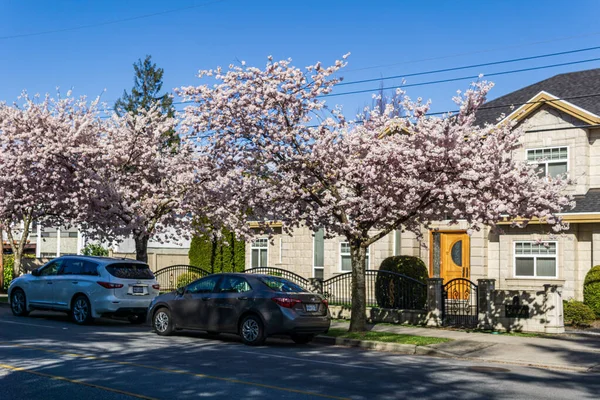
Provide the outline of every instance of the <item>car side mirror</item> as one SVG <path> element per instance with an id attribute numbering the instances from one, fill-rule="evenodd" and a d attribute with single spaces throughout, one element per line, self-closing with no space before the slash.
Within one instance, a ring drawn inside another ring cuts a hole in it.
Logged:
<path id="1" fill-rule="evenodd" d="M 31 274 L 34 276 L 38 276 L 40 275 L 40 271 L 37 269 L 35 269 L 31 271 Z"/>
<path id="2" fill-rule="evenodd" d="M 178 295 L 182 296 L 185 292 L 185 287 L 181 287 L 176 290 L 176 291 Z"/>

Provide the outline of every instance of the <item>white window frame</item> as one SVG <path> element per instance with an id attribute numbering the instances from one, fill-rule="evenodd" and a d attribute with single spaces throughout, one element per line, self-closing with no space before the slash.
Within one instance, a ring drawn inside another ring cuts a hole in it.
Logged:
<path id="1" fill-rule="evenodd" d="M 351 253 L 342 253 L 342 247 L 344 244 L 348 244 L 349 246 L 349 242 L 347 242 L 342 241 L 339 245 L 339 254 L 338 258 L 339 258 L 338 268 L 339 272 L 346 273 L 352 271 L 346 271 L 342 269 L 342 256 L 351 256 Z M 369 269 L 370 265 L 370 247 L 371 246 L 367 247 L 366 262 L 366 269 Z"/>
<path id="2" fill-rule="evenodd" d="M 313 239 L 312 244 L 312 278 L 316 278 L 315 270 L 319 270 L 323 271 L 323 277 L 324 275 L 324 265 L 322 266 L 315 266 L 315 236 L 316 232 L 314 232 L 312 236 Z M 325 258 L 322 263 L 325 264 Z M 325 245 L 325 241 L 324 239 L 324 243 Z"/>
<path id="3" fill-rule="evenodd" d="M 270 266 L 268 265 L 263 265 L 253 266 L 252 263 L 252 253 L 255 249 L 259 251 L 258 262 L 260 264 L 262 258 L 261 257 L 261 251 L 266 251 L 267 255 L 266 254 L 267 264 L 269 263 L 269 245 L 268 238 L 257 238 L 251 242 L 251 249 L 250 260 L 251 268 L 266 267 Z M 263 246 L 256 246 L 256 242 L 261 241 L 263 240 L 266 241 L 266 246 L 262 247 Z"/>
<path id="4" fill-rule="evenodd" d="M 545 164 L 545 178 L 548 178 L 548 164 L 566 162 L 566 169 L 567 167 L 566 176 L 568 177 L 570 173 L 570 166 L 569 157 L 570 151 L 569 146 L 560 146 L 542 147 L 534 148 L 530 148 L 526 149 L 525 154 L 525 158 L 527 163 L 533 165 L 538 165 Z M 561 148 L 566 148 L 567 152 L 566 159 L 553 160 L 539 161 L 529 161 L 528 157 L 528 153 L 531 151 L 544 150 L 559 149 Z"/>
<path id="5" fill-rule="evenodd" d="M 551 243 L 555 244 L 556 248 L 556 254 L 516 254 L 516 247 L 517 243 L 530 243 L 534 244 L 538 242 L 530 240 L 517 240 L 513 242 L 513 277 L 517 279 L 535 279 L 539 280 L 550 279 L 558 279 L 559 275 L 559 266 L 558 259 L 559 249 L 559 245 L 557 241 L 544 241 L 541 243 Z M 544 258 L 554 258 L 556 262 L 555 276 L 537 276 L 537 257 Z M 529 276 L 517 275 L 516 270 L 516 258 L 534 258 L 534 276 Z"/>

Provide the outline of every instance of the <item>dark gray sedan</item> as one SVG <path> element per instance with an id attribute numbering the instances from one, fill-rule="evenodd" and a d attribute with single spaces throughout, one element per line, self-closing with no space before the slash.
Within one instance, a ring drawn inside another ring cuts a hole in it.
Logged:
<path id="1" fill-rule="evenodd" d="M 330 326 L 330 316 L 326 299 L 318 294 L 310 293 L 301 287 L 290 281 L 276 276 L 238 273 L 211 274 L 175 291 L 158 296 L 150 304 L 148 317 L 152 322 L 153 327 L 159 335 L 168 335 L 179 329 L 189 329 L 206 331 L 212 334 L 223 333 L 235 333 L 240 335 L 244 343 L 250 345 L 261 345 L 267 336 L 280 334 L 289 335 L 297 343 L 308 343 L 318 334 L 327 332 Z"/>

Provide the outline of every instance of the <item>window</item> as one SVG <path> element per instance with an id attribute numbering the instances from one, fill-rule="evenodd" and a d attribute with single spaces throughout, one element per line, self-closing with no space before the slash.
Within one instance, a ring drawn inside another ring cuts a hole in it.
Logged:
<path id="1" fill-rule="evenodd" d="M 62 260 L 59 260 L 52 262 L 43 267 L 40 272 L 40 276 L 53 276 L 57 275 L 62 265 L 63 261 Z"/>
<path id="2" fill-rule="evenodd" d="M 272 276 L 264 277 L 259 278 L 262 282 L 272 290 L 280 292 L 306 292 L 306 290 L 294 283 L 283 278 Z"/>
<path id="3" fill-rule="evenodd" d="M 216 285 L 220 278 L 220 276 L 211 276 L 199 280 L 194 282 L 187 286 L 187 292 L 192 294 L 203 293 L 212 293 Z"/>
<path id="4" fill-rule="evenodd" d="M 394 233 L 394 255 L 397 256 L 401 255 L 401 230 L 395 230 Z"/>
<path id="5" fill-rule="evenodd" d="M 251 267 L 253 268 L 260 267 L 264 267 L 268 266 L 268 239 L 264 238 L 260 239 L 252 241 L 251 255 Z"/>
<path id="6" fill-rule="evenodd" d="M 41 252 L 40 255 L 41 258 L 49 258 L 49 259 L 57 257 L 56 252 Z"/>
<path id="7" fill-rule="evenodd" d="M 97 264 L 90 261 L 85 260 L 73 259 L 66 259 L 64 265 L 60 275 L 97 275 Z"/>
<path id="8" fill-rule="evenodd" d="M 537 164 L 537 169 L 540 176 L 555 177 L 567 173 L 568 169 L 568 147 L 557 147 L 553 148 L 532 149 L 527 150 L 527 161 L 533 164 Z"/>
<path id="9" fill-rule="evenodd" d="M 557 278 L 557 242 L 550 242 L 539 244 L 535 242 L 515 242 L 515 253 L 514 251 L 515 264 L 514 271 L 515 277 L 528 277 Z"/>
<path id="10" fill-rule="evenodd" d="M 322 228 L 314 233 L 313 244 L 313 277 L 315 278 L 324 279 L 324 231 Z"/>
<path id="11" fill-rule="evenodd" d="M 343 272 L 348 272 L 352 271 L 351 260 L 351 253 L 350 246 L 348 242 L 341 242 L 340 245 L 340 270 Z M 366 250 L 366 269 L 368 269 L 370 264 L 369 262 L 370 256 L 370 252 L 368 247 Z"/>
<path id="12" fill-rule="evenodd" d="M 247 292 L 252 290 L 248 282 L 244 278 L 236 276 L 225 276 L 221 282 L 218 292 L 221 293 L 242 293 Z"/>
<path id="13" fill-rule="evenodd" d="M 147 264 L 135 263 L 130 263 L 122 262 L 120 263 L 114 263 L 106 266 L 106 270 L 113 276 L 124 279 L 154 279 L 154 275 Z"/>

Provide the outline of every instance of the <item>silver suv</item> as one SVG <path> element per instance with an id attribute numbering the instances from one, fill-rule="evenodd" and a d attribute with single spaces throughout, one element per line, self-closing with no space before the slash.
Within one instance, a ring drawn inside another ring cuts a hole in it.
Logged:
<path id="1" fill-rule="evenodd" d="M 103 257 L 79 256 L 63 256 L 54 259 L 37 269 L 12 281 L 8 291 L 8 296 L 13 314 L 17 316 L 26 316 L 33 310 L 66 311 L 76 324 L 86 324 L 99 317 L 128 317 L 131 323 L 145 323 L 147 309 L 152 299 L 159 294 L 159 285 L 147 264 L 134 260 Z"/>

